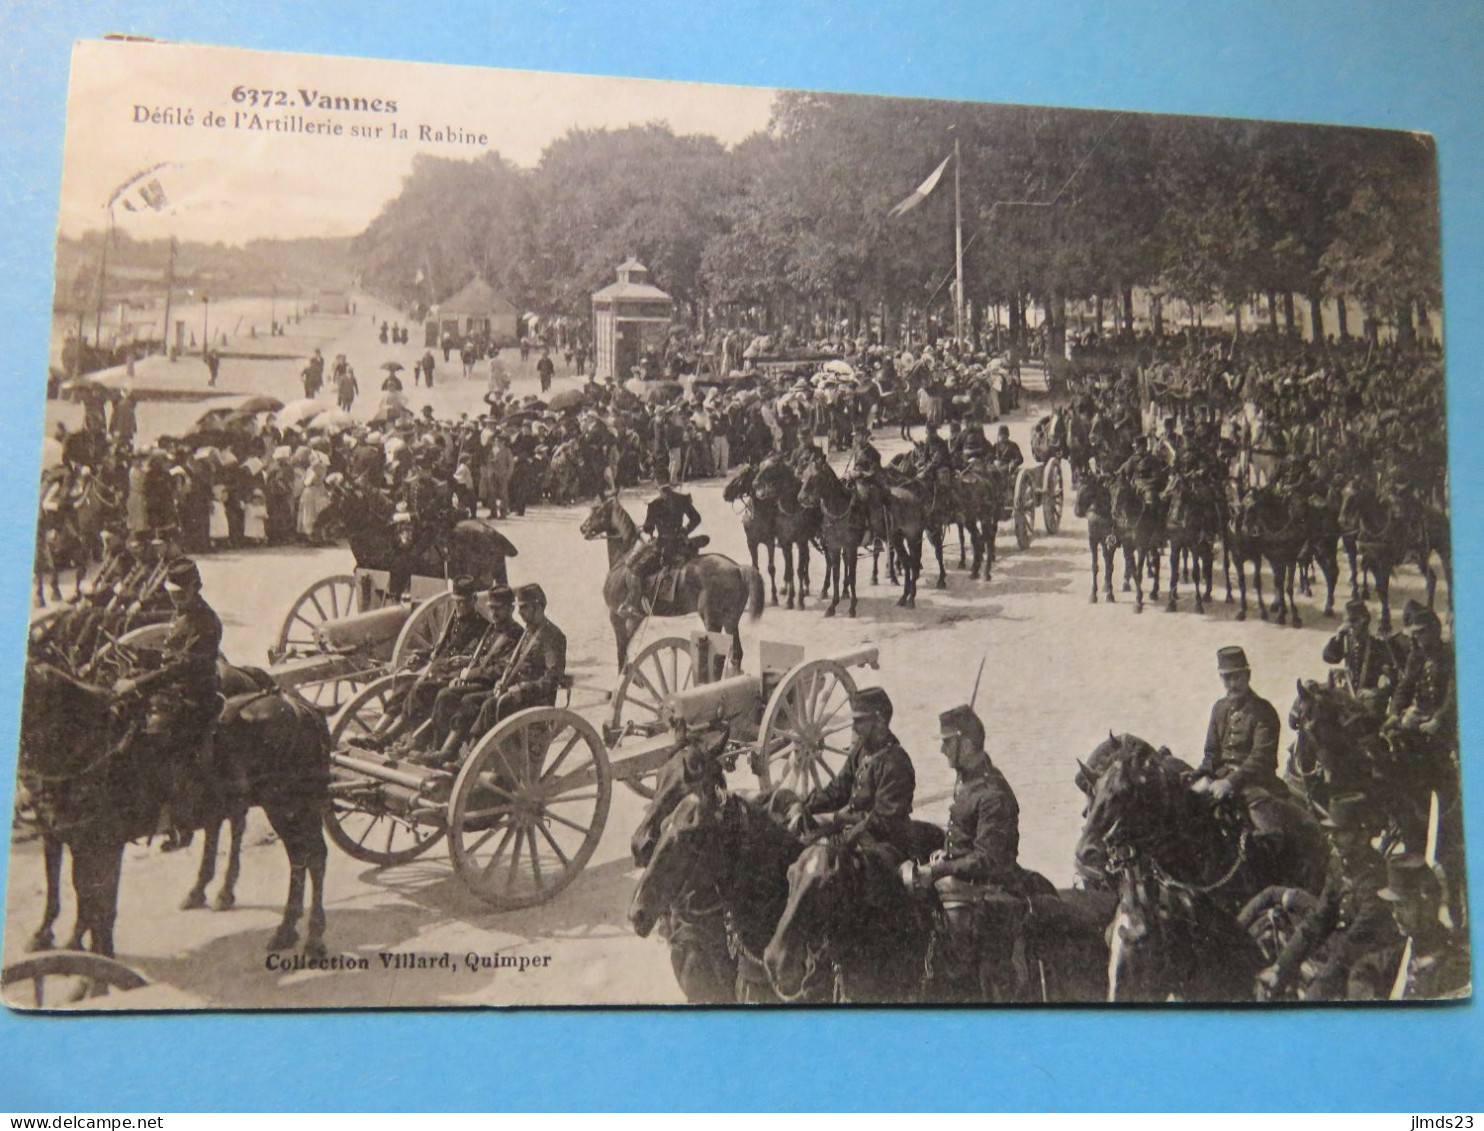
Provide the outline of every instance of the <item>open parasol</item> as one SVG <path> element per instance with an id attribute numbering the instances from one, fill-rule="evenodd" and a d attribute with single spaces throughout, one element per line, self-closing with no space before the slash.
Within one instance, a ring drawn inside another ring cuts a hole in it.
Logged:
<path id="1" fill-rule="evenodd" d="M 235 411 L 248 415 L 255 415 L 263 413 L 276 413 L 285 407 L 281 400 L 267 395 L 255 395 L 247 398 L 237 406 Z"/>
<path id="2" fill-rule="evenodd" d="M 291 402 L 275 412 L 276 422 L 283 428 L 301 427 L 318 415 L 326 410 L 326 406 L 317 400 L 303 399 Z"/>
<path id="3" fill-rule="evenodd" d="M 334 408 L 323 410 L 314 417 L 307 427 L 309 431 L 320 432 L 331 434 L 348 430 L 354 427 L 356 422 L 352 416 L 343 409 Z"/>
<path id="4" fill-rule="evenodd" d="M 567 411 L 583 407 L 587 401 L 581 389 L 566 389 L 558 392 L 549 398 L 548 405 L 550 409 L 558 411 Z"/>

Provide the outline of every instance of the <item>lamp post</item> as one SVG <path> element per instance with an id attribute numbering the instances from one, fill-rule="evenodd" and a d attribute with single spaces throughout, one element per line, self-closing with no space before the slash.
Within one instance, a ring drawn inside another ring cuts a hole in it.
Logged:
<path id="1" fill-rule="evenodd" d="M 203 333 L 202 352 L 204 356 L 209 349 L 209 297 L 205 294 L 200 295 L 203 306 Z"/>

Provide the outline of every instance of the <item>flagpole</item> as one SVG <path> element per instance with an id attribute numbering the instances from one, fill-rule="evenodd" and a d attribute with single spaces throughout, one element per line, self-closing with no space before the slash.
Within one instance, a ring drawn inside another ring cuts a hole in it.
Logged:
<path id="1" fill-rule="evenodd" d="M 175 238 L 172 234 L 169 238 L 169 247 L 166 278 L 166 292 L 164 308 L 163 351 L 167 357 L 171 357 L 170 338 L 171 327 L 170 320 L 173 292 L 173 275 L 176 245 Z"/>
<path id="2" fill-rule="evenodd" d="M 114 226 L 114 212 L 111 202 L 108 207 L 108 221 L 100 259 L 97 302 L 95 310 L 95 347 L 101 349 L 101 320 L 103 308 L 106 298 L 106 276 L 109 246 L 112 241 Z"/>
<path id="3" fill-rule="evenodd" d="M 955 255 L 956 259 L 955 334 L 956 343 L 961 349 L 964 339 L 963 315 L 964 303 L 963 250 L 960 167 L 961 169 L 960 140 L 955 136 L 954 162 L 955 174 Z"/>

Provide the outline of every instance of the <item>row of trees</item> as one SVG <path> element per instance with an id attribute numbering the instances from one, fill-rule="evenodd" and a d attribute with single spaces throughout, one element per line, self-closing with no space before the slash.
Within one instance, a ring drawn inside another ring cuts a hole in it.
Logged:
<path id="1" fill-rule="evenodd" d="M 1115 318 L 1131 318 L 1133 290 L 1150 293 L 1157 318 L 1165 302 L 1226 305 L 1240 318 L 1240 304 L 1261 294 L 1295 326 L 1295 298 L 1310 305 L 1311 325 L 1320 325 L 1323 300 L 1347 300 L 1404 335 L 1441 297 L 1435 150 L 1430 138 L 1404 133 L 1252 122 L 790 93 L 777 96 L 769 128 L 728 149 L 709 136 L 678 136 L 662 123 L 616 130 L 575 130 L 549 145 L 535 169 L 524 172 L 493 153 L 472 162 L 420 157 L 396 198 L 352 245 L 366 285 L 407 304 L 444 298 L 477 274 L 527 308 L 585 317 L 590 297 L 625 256 L 636 253 L 697 322 L 748 314 L 769 325 L 842 314 L 857 325 L 873 314 L 893 328 L 907 311 L 951 313 L 954 248 L 952 169 L 922 206 L 895 218 L 891 207 L 959 146 L 967 297 L 977 311 L 1005 305 L 1015 325 L 1029 300 L 1044 306 L 1054 332 L 1064 325 L 1067 300 L 1110 298 Z"/>

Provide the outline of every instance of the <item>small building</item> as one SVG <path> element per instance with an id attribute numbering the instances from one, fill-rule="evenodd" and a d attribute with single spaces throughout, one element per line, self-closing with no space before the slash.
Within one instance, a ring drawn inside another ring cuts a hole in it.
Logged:
<path id="1" fill-rule="evenodd" d="M 645 352 L 659 355 L 672 320 L 673 302 L 670 296 L 648 281 L 649 270 L 632 256 L 617 268 L 617 281 L 592 294 L 595 365 L 595 380 L 626 380 Z"/>
<path id="2" fill-rule="evenodd" d="M 429 349 L 438 346 L 445 332 L 461 343 L 465 338 L 482 336 L 497 344 L 510 345 L 518 341 L 518 309 L 507 299 L 499 295 L 482 278 L 476 277 L 457 293 L 435 306 L 433 315 L 425 322 L 425 344 Z"/>

